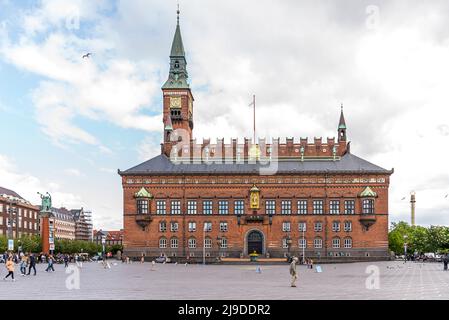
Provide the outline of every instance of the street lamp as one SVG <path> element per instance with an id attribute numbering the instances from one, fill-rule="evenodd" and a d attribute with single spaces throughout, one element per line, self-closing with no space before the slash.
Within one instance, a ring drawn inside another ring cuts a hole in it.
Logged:
<path id="1" fill-rule="evenodd" d="M 304 265 L 305 259 L 305 245 L 306 247 L 305 242 L 305 222 L 302 228 L 302 259 Z"/>
<path id="2" fill-rule="evenodd" d="M 12 216 L 14 215 L 12 214 L 17 214 L 17 208 L 16 208 L 12 206 L 17 205 L 18 201 L 14 198 L 10 198 L 8 211 L 9 215 L 9 219 L 8 230 L 9 238 L 10 240 L 13 239 L 13 223 L 16 223 L 16 227 L 17 227 L 16 218 Z"/>
<path id="3" fill-rule="evenodd" d="M 205 258 L 206 250 L 206 241 L 205 243 L 206 237 L 205 237 L 207 229 L 207 225 L 208 224 L 204 223 L 203 228 L 203 265 L 207 264 L 206 263 L 206 256 Z"/>
<path id="4" fill-rule="evenodd" d="M 404 235 L 404 263 L 406 263 L 407 259 L 407 243 L 406 241 L 408 237 L 407 235 Z"/>
<path id="5" fill-rule="evenodd" d="M 291 234 L 287 234 L 286 240 L 287 248 L 288 251 L 287 256 L 288 260 L 290 260 L 290 248 L 292 244 L 292 239 L 290 235 Z"/>
<path id="6" fill-rule="evenodd" d="M 217 240 L 218 252 L 218 260 L 222 259 L 221 258 L 220 253 L 221 255 L 221 249 L 222 239 L 219 235 L 216 239 Z"/>

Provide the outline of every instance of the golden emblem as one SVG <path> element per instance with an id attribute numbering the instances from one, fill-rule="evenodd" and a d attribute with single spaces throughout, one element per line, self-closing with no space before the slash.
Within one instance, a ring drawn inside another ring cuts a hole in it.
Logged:
<path id="1" fill-rule="evenodd" d="M 251 209 L 259 209 L 260 207 L 260 189 L 255 185 L 251 188 L 250 193 L 250 205 Z"/>

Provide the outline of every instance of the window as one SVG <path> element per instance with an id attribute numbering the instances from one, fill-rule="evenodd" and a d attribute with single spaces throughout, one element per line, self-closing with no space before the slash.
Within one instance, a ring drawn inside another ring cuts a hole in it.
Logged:
<path id="1" fill-rule="evenodd" d="M 333 238 L 332 243 L 332 247 L 335 248 L 340 248 L 340 238 Z"/>
<path id="2" fill-rule="evenodd" d="M 314 248 L 319 249 L 323 248 L 322 247 L 322 239 L 320 238 L 315 238 L 314 241 Z"/>
<path id="3" fill-rule="evenodd" d="M 243 215 L 244 213 L 244 201 L 242 200 L 236 200 L 234 204 L 234 213 L 237 215 Z"/>
<path id="4" fill-rule="evenodd" d="M 281 203 L 281 214 L 288 215 L 292 214 L 291 213 L 292 205 L 290 200 L 283 200 Z"/>
<path id="5" fill-rule="evenodd" d="M 276 211 L 276 204 L 275 200 L 268 200 L 265 202 L 266 210 L 266 214 L 274 215 Z"/>
<path id="6" fill-rule="evenodd" d="M 220 232 L 227 232 L 228 230 L 228 223 L 226 222 L 220 222 Z"/>
<path id="7" fill-rule="evenodd" d="M 165 215 L 166 213 L 166 201 L 162 200 L 158 200 L 157 202 L 156 200 L 156 214 L 161 215 Z"/>
<path id="8" fill-rule="evenodd" d="M 291 227 L 290 222 L 283 222 L 282 227 L 282 231 L 285 232 L 289 232 L 291 231 Z"/>
<path id="9" fill-rule="evenodd" d="M 340 222 L 338 221 L 334 221 L 332 224 L 332 231 L 335 232 L 339 232 L 340 230 Z"/>
<path id="10" fill-rule="evenodd" d="M 3 212 L 3 204 L 0 204 L 0 212 Z"/>
<path id="11" fill-rule="evenodd" d="M 313 214 L 323 214 L 323 200 L 314 200 L 313 203 Z"/>
<path id="12" fill-rule="evenodd" d="M 195 232 L 196 230 L 196 222 L 189 222 L 188 225 L 188 231 L 191 232 Z"/>
<path id="13" fill-rule="evenodd" d="M 192 249 L 196 248 L 196 239 L 194 238 L 190 238 L 188 241 L 188 245 L 190 249 Z"/>
<path id="14" fill-rule="evenodd" d="M 222 200 L 220 201 L 219 202 L 219 214 L 228 214 L 229 212 L 229 205 L 227 200 Z"/>
<path id="15" fill-rule="evenodd" d="M 159 243 L 159 248 L 167 248 L 167 239 L 165 238 L 160 238 Z"/>
<path id="16" fill-rule="evenodd" d="M 178 248 L 178 239 L 176 238 L 172 238 L 170 242 L 171 242 L 171 248 L 175 249 Z"/>
<path id="17" fill-rule="evenodd" d="M 162 232 L 166 232 L 167 230 L 167 225 L 165 221 L 161 222 L 160 221 L 159 227 L 159 231 Z"/>
<path id="18" fill-rule="evenodd" d="M 187 204 L 187 214 L 197 214 L 197 202 L 195 201 L 188 201 Z"/>
<path id="19" fill-rule="evenodd" d="M 228 247 L 228 243 L 227 238 L 223 237 L 222 236 L 220 244 L 220 248 L 225 249 Z"/>
<path id="20" fill-rule="evenodd" d="M 340 201 L 336 200 L 331 200 L 330 203 L 330 214 L 340 214 Z"/>
<path id="21" fill-rule="evenodd" d="M 177 232 L 179 228 L 179 224 L 176 222 L 171 222 L 170 227 L 171 232 Z"/>
<path id="22" fill-rule="evenodd" d="M 298 245 L 300 249 L 304 249 L 307 248 L 307 240 L 304 238 L 300 238 L 298 242 Z"/>
<path id="23" fill-rule="evenodd" d="M 345 221 L 344 224 L 344 231 L 347 232 L 351 232 L 352 230 L 352 222 L 350 221 Z"/>
<path id="24" fill-rule="evenodd" d="M 210 238 L 205 238 L 204 247 L 207 249 L 211 249 L 212 247 L 212 239 Z"/>
<path id="25" fill-rule="evenodd" d="M 177 215 L 181 214 L 181 205 L 180 201 L 176 200 L 175 201 L 171 201 L 171 214 L 173 215 Z"/>
<path id="26" fill-rule="evenodd" d="M 298 225 L 298 230 L 301 232 L 306 232 L 307 230 L 307 226 L 306 222 L 299 222 Z"/>
<path id="27" fill-rule="evenodd" d="M 210 222 L 205 222 L 205 231 L 207 232 L 211 232 L 212 230 L 212 223 Z"/>
<path id="28" fill-rule="evenodd" d="M 362 205 L 363 210 L 363 214 L 374 214 L 374 200 L 372 199 L 364 199 Z"/>
<path id="29" fill-rule="evenodd" d="M 344 248 L 352 248 L 352 238 L 345 238 L 344 241 Z"/>
<path id="30" fill-rule="evenodd" d="M 355 201 L 353 200 L 346 200 L 345 203 L 345 214 L 355 214 Z"/>
<path id="31" fill-rule="evenodd" d="M 203 202 L 203 214 L 207 215 L 211 215 L 212 213 L 212 201 L 208 200 L 204 201 Z"/>
<path id="32" fill-rule="evenodd" d="M 137 200 L 137 204 L 138 212 L 136 213 L 141 214 L 147 214 L 149 213 L 149 209 L 148 200 Z"/>
<path id="33" fill-rule="evenodd" d="M 286 238 L 283 238 L 282 241 L 282 248 L 286 249 L 287 247 L 288 249 L 288 243 Z"/>
<path id="34" fill-rule="evenodd" d="M 299 200 L 298 203 L 298 214 L 307 214 L 307 200 Z"/>
<path id="35" fill-rule="evenodd" d="M 314 231 L 317 232 L 321 232 L 322 230 L 322 222 L 315 222 L 314 227 Z"/>

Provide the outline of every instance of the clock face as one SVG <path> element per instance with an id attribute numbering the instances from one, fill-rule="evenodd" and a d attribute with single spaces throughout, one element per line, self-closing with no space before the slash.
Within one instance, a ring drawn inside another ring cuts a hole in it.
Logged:
<path id="1" fill-rule="evenodd" d="M 178 109 L 181 108 L 181 97 L 170 97 L 170 108 L 174 108 Z"/>

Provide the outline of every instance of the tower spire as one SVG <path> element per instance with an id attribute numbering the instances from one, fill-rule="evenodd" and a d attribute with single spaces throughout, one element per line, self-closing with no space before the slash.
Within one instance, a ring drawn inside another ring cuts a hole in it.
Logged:
<path id="1" fill-rule="evenodd" d="M 338 141 L 346 141 L 346 128 L 347 130 L 345 119 L 343 110 L 343 108 L 344 110 L 343 103 L 341 105 L 341 113 L 338 128 Z"/>

